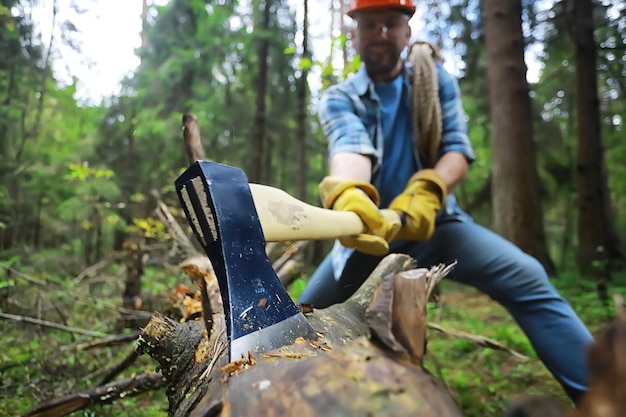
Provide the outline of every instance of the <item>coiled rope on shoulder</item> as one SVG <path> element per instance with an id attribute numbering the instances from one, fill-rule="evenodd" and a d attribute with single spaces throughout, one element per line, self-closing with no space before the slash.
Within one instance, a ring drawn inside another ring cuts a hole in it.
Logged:
<path id="1" fill-rule="evenodd" d="M 417 41 L 410 46 L 408 54 L 408 60 L 413 65 L 412 112 L 411 116 L 415 142 L 422 161 L 429 167 L 433 167 L 438 159 L 438 150 L 441 139 L 442 130 L 441 109 L 438 92 L 438 79 L 435 61 L 443 62 L 442 58 L 437 48 L 428 42 L 422 41 Z"/>

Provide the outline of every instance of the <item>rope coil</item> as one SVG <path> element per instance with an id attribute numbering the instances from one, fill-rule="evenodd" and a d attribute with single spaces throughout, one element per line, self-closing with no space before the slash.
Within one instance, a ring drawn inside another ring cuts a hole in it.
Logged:
<path id="1" fill-rule="evenodd" d="M 441 110 L 438 93 L 438 78 L 435 66 L 435 60 L 442 63 L 442 58 L 437 48 L 428 42 L 418 40 L 409 47 L 408 60 L 413 66 L 412 113 L 412 124 L 414 135 L 414 140 L 423 163 L 428 167 L 433 167 L 438 159 L 438 151 L 441 140 L 442 129 Z"/>

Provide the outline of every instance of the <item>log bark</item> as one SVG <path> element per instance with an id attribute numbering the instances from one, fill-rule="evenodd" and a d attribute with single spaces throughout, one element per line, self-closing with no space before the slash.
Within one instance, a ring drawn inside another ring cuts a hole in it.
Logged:
<path id="1" fill-rule="evenodd" d="M 214 315 L 213 326 L 208 339 L 203 334 L 203 325 L 197 322 L 179 324 L 156 314 L 144 331 L 139 344 L 140 351 L 146 352 L 158 361 L 168 385 L 169 416 L 269 416 L 297 415 L 302 417 L 322 415 L 343 416 L 387 416 L 458 417 L 462 415 L 457 405 L 444 386 L 421 366 L 425 337 L 425 294 L 418 297 L 423 302 L 415 301 L 411 295 L 425 288 L 414 270 L 414 261 L 406 255 L 393 254 L 386 257 L 354 296 L 342 304 L 307 313 L 307 317 L 320 336 L 317 341 L 298 340 L 293 344 L 256 357 L 228 363 L 223 315 Z M 402 349 L 394 349 L 380 337 L 369 338 L 371 330 L 380 335 L 386 333 L 386 328 Z"/>

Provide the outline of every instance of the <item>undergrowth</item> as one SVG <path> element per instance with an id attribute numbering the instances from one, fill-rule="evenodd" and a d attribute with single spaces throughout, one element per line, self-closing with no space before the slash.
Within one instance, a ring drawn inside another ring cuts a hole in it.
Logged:
<path id="1" fill-rule="evenodd" d="M 428 319 L 443 326 L 491 338 L 529 358 L 521 361 L 507 352 L 480 347 L 470 342 L 430 330 L 425 367 L 446 385 L 467 417 L 500 417 L 506 405 L 514 397 L 524 394 L 552 394 L 567 402 L 562 390 L 536 357 L 526 337 L 504 309 L 473 289 L 444 281 L 440 305 L 429 305 Z M 18 416 L 44 400 L 86 390 L 96 385 L 109 370 L 133 351 L 133 344 L 84 350 L 84 343 L 92 341 L 93 337 L 7 319 L 0 319 L 0 416 Z M 33 272 L 31 276 L 7 275 L 0 281 L 0 312 L 38 318 L 77 328 L 109 334 L 130 332 L 119 325 L 119 307 L 123 284 L 123 265 L 113 265 L 78 282 L 73 282 L 73 277 L 62 277 Z M 594 281 L 583 279 L 572 273 L 565 273 L 552 282 L 568 300 L 594 334 L 611 321 L 614 313 L 612 303 L 603 303 L 597 298 Z M 74 413 L 73 416 L 113 416 L 162 417 L 167 415 L 166 393 L 161 389 L 109 404 Z M 176 268 L 147 268 L 144 278 L 144 325 L 151 312 L 167 309 L 168 291 L 176 282 L 188 283 L 188 278 Z M 156 363 L 146 356 L 142 356 L 118 378 L 123 378 L 156 368 Z M 610 291 L 626 294 L 626 275 L 614 276 Z M 289 290 L 294 300 L 306 284 L 299 279 Z M 46 283 L 33 283 L 29 276 Z"/>

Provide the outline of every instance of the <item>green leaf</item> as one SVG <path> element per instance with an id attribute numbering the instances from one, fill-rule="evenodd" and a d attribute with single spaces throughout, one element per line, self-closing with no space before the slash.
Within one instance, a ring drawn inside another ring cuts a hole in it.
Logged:
<path id="1" fill-rule="evenodd" d="M 298 66 L 300 69 L 305 70 L 310 70 L 312 67 L 312 60 L 309 58 L 302 58 L 299 63 Z"/>

